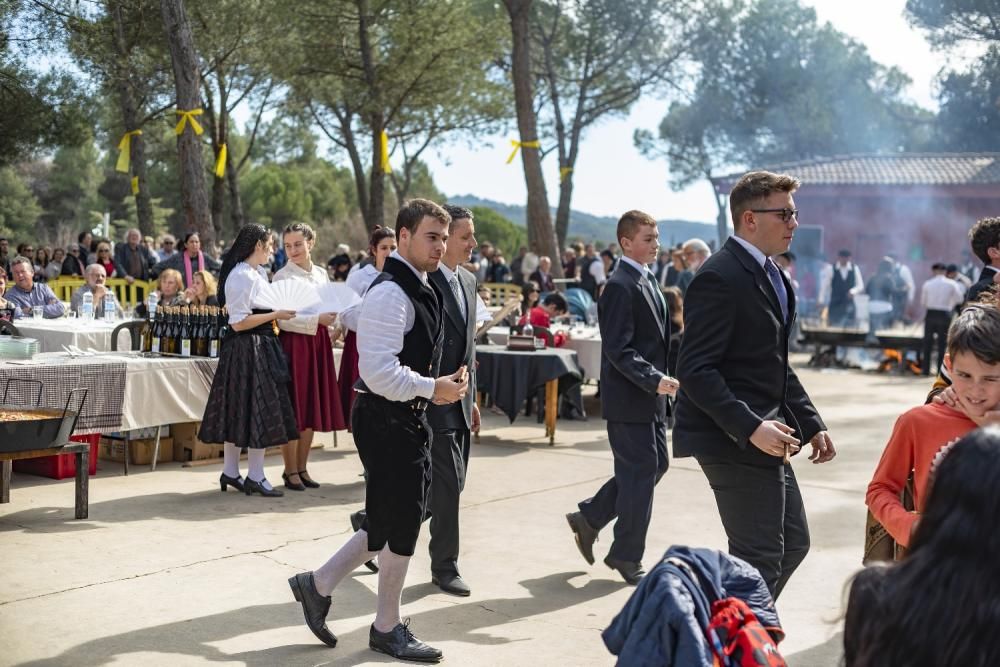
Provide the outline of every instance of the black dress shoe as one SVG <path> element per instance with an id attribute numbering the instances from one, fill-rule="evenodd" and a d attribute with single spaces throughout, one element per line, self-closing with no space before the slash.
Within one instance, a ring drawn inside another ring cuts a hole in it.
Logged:
<path id="1" fill-rule="evenodd" d="M 221 491 L 225 492 L 228 486 L 231 486 L 239 492 L 244 492 L 244 480 L 240 477 L 230 477 L 223 473 L 220 476 L 220 483 Z"/>
<path id="2" fill-rule="evenodd" d="M 303 483 L 299 482 L 300 483 L 291 482 L 288 474 L 282 472 L 282 477 L 285 487 L 291 490 L 300 491 L 305 491 L 306 487 Z M 297 472 L 292 474 L 298 474 Z"/>
<path id="3" fill-rule="evenodd" d="M 640 562 L 623 561 L 608 556 L 604 559 L 604 563 L 610 568 L 618 571 L 628 585 L 637 585 L 645 574 L 644 568 Z"/>
<path id="4" fill-rule="evenodd" d="M 437 586 L 443 591 L 450 594 L 458 596 L 466 597 L 471 594 L 471 589 L 458 573 L 449 573 L 439 575 L 432 574 L 432 583 Z"/>
<path id="5" fill-rule="evenodd" d="M 365 513 L 363 509 L 350 515 L 350 522 L 354 532 L 358 532 L 361 528 Z M 377 573 L 379 570 L 377 563 L 373 560 L 369 560 L 364 563 L 364 566 L 373 573 Z"/>
<path id="6" fill-rule="evenodd" d="M 306 624 L 315 636 L 325 644 L 331 647 L 336 647 L 338 639 L 328 628 L 326 624 L 326 617 L 331 605 L 331 597 L 323 596 L 316 590 L 312 572 L 298 574 L 292 577 L 288 581 L 296 601 L 301 602 Z"/>
<path id="7" fill-rule="evenodd" d="M 311 488 L 319 488 L 320 484 L 314 481 L 314 480 L 307 476 L 307 471 L 303 470 L 298 473 L 301 481 L 306 487 Z"/>
<path id="8" fill-rule="evenodd" d="M 269 489 L 263 485 L 264 480 L 257 482 L 248 478 L 244 479 L 244 491 L 247 496 L 251 496 L 255 493 L 267 497 L 281 497 L 284 495 L 282 491 L 273 488 Z"/>
<path id="9" fill-rule="evenodd" d="M 418 662 L 437 663 L 443 658 L 443 653 L 439 650 L 434 648 L 415 638 L 409 628 L 409 618 L 404 623 L 396 625 L 394 629 L 387 633 L 378 632 L 372 624 L 370 629 L 369 644 L 371 649 L 391 656 L 398 659 Z"/>
<path id="10" fill-rule="evenodd" d="M 593 552 L 593 546 L 598 538 L 598 531 L 589 524 L 581 512 L 574 512 L 566 515 L 566 518 L 574 534 L 577 546 L 581 554 L 590 565 L 594 564 L 595 560 Z"/>

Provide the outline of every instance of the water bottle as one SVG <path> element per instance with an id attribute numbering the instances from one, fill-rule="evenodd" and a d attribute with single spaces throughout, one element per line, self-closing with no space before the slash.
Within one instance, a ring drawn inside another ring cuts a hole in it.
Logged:
<path id="1" fill-rule="evenodd" d="M 113 292 L 109 291 L 105 293 L 104 302 L 104 320 L 109 323 L 114 322 L 116 314 L 116 307 L 115 298 Z"/>
<path id="2" fill-rule="evenodd" d="M 94 316 L 94 301 L 93 292 L 88 291 L 83 294 L 82 300 L 81 315 L 82 319 L 92 319 Z"/>
<path id="3" fill-rule="evenodd" d="M 150 292 L 150 293 L 147 299 L 147 308 L 149 321 L 152 322 L 155 316 L 156 312 L 157 305 L 159 300 L 158 295 L 154 292 Z"/>

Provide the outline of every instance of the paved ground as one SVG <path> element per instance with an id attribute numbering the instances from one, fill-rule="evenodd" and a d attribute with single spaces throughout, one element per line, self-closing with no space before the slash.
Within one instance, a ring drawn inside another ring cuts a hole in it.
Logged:
<path id="1" fill-rule="evenodd" d="M 363 490 L 358 460 L 348 437 L 340 436 L 340 448 L 315 451 L 310 469 L 323 488 L 274 500 L 218 492 L 219 464 L 187 469 L 175 464 L 122 477 L 120 465 L 103 462 L 91 486 L 90 520 L 72 520 L 72 484 L 15 474 L 11 504 L 0 506 L 0 553 L 5 571 L 0 583 L 0 665 L 187 665 L 211 663 L 238 665 L 352 665 L 391 662 L 367 650 L 367 630 L 373 614 L 376 577 L 361 568 L 336 591 L 329 624 L 341 641 L 333 651 L 319 644 L 306 629 L 285 581 L 291 574 L 317 566 L 347 538 L 349 513 L 362 504 Z M 609 476 L 611 459 L 601 419 L 560 424 L 556 447 L 546 447 L 541 426 L 525 419 L 512 426 L 488 414 L 481 444 L 474 447 L 469 483 L 463 498 L 463 573 L 474 589 L 472 598 L 448 597 L 430 584 L 424 534 L 404 592 L 404 610 L 418 636 L 442 648 L 449 665 L 610 665 L 614 662 L 598 637 L 632 591 L 601 564 L 588 568 L 576 550 L 563 516 Z M 796 464 L 812 527 L 813 550 L 780 599 L 779 611 L 789 636 L 781 648 L 792 666 L 819 667 L 839 664 L 844 584 L 859 565 L 864 518 L 863 491 L 897 413 L 922 401 L 929 384 L 921 379 L 804 370 L 799 374 L 827 421 L 841 454 L 835 462 L 817 467 L 802 459 Z M 658 488 L 646 559 L 648 564 L 673 543 L 726 548 L 708 485 L 690 459 L 674 462 Z M 268 458 L 268 478 L 280 479 L 280 460 Z M 612 538 L 608 530 L 597 545 L 602 558 Z"/>

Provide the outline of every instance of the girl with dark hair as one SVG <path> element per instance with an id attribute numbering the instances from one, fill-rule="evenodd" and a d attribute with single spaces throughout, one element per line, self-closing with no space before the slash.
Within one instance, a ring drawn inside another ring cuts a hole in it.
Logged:
<path id="1" fill-rule="evenodd" d="M 1000 664 L 1000 646 L 992 639 L 1000 622 L 1000 535 L 996 525 L 1000 510 L 1000 490 L 995 483 L 1000 476 L 1000 429 L 990 427 L 970 432 L 939 457 L 932 479 L 928 500 L 913 535 L 907 555 L 897 565 L 868 567 L 856 576 L 851 586 L 844 631 L 845 659 L 846 667 L 918 666 L 937 667 L 986 667 Z"/>
<path id="2" fill-rule="evenodd" d="M 354 400 L 354 386 L 359 378 L 356 333 L 362 306 L 359 304 L 342 312 L 339 319 L 341 326 L 347 330 L 341 362 L 339 379 L 340 401 L 343 410 L 344 420 L 350 430 L 350 415 Z M 377 225 L 370 235 L 368 252 L 369 257 L 360 268 L 349 275 L 346 284 L 359 295 L 363 297 L 378 275 L 382 272 L 385 261 L 396 248 L 396 235 L 392 228 Z"/>
<path id="3" fill-rule="evenodd" d="M 299 491 L 320 486 L 307 473 L 307 462 L 315 431 L 326 432 L 346 429 L 329 330 L 336 320 L 336 312 L 300 316 L 279 323 L 281 333 L 279 340 L 288 360 L 292 380 L 288 388 L 294 409 L 299 437 L 297 443 L 290 443 L 282 448 L 285 468 L 282 477 L 286 488 Z M 287 263 L 275 273 L 273 280 L 298 280 L 318 286 L 328 283 L 329 279 L 324 268 L 313 263 L 310 255 L 315 243 L 315 233 L 308 224 L 294 223 L 285 227 L 282 237 Z"/>
<path id="4" fill-rule="evenodd" d="M 270 232 L 259 224 L 248 224 L 241 229 L 222 266 L 219 285 L 219 303 L 228 308 L 229 332 L 222 343 L 216 370 L 198 437 L 205 443 L 224 443 L 224 470 L 220 477 L 221 491 L 231 486 L 249 495 L 282 496 L 282 492 L 273 488 L 264 476 L 264 456 L 266 447 L 285 444 L 298 438 L 295 415 L 288 393 L 289 372 L 273 321 L 288 321 L 296 314 L 287 310 L 272 311 L 254 308 L 255 295 L 268 282 L 259 267 L 268 260 L 272 245 Z M 248 448 L 249 469 L 245 481 L 239 474 L 240 449 Z"/>

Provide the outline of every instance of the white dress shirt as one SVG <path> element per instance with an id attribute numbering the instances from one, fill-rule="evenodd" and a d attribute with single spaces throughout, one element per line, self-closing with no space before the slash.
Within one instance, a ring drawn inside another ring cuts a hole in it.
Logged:
<path id="1" fill-rule="evenodd" d="M 237 324 L 253 313 L 252 309 L 256 306 L 255 301 L 257 294 L 262 287 L 268 283 L 266 276 L 262 272 L 261 267 L 255 269 L 245 262 L 240 262 L 232 270 L 226 278 L 225 285 L 226 306 L 228 310 L 228 320 L 230 325 Z"/>
<path id="2" fill-rule="evenodd" d="M 380 273 L 374 264 L 367 264 L 349 275 L 346 282 L 347 286 L 355 291 L 359 296 L 364 297 L 368 289 Z M 338 318 L 341 325 L 352 331 L 357 332 L 361 311 L 362 304 L 358 303 L 348 308 L 344 312 L 340 313 Z"/>
<path id="3" fill-rule="evenodd" d="M 738 243 L 750 253 L 760 267 L 763 269 L 767 258 L 761 250 L 748 241 L 738 236 L 733 235 L 731 238 Z"/>
<path id="4" fill-rule="evenodd" d="M 602 258 L 599 254 L 596 258 L 597 261 L 590 262 L 589 271 L 590 275 L 595 279 L 597 285 L 602 285 L 607 281 Z"/>
<path id="5" fill-rule="evenodd" d="M 837 264 L 832 265 L 828 264 L 824 265 L 820 273 L 818 303 L 828 305 L 832 289 L 833 271 L 838 271 L 845 282 L 853 271 L 854 277 L 854 286 L 850 291 L 850 295 L 852 296 L 864 293 L 864 281 L 859 267 L 851 261 L 845 266 L 841 266 Z"/>
<path id="6" fill-rule="evenodd" d="M 272 282 L 277 282 L 281 280 L 301 280 L 319 287 L 330 282 L 325 269 L 312 263 L 309 272 L 289 260 L 281 269 L 274 274 Z M 307 335 L 316 335 L 318 327 L 319 313 L 310 315 L 300 315 L 290 320 L 278 321 L 280 330 Z"/>
<path id="7" fill-rule="evenodd" d="M 964 301 L 964 291 L 959 283 L 942 275 L 937 275 L 923 283 L 921 295 L 921 304 L 928 310 L 934 310 L 950 312 Z"/>
<path id="8" fill-rule="evenodd" d="M 481 322 L 489 321 L 492 317 L 486 305 L 477 292 L 476 297 L 476 321 L 477 327 Z M 456 271 L 453 271 L 442 262 L 439 265 L 442 275 L 450 285 L 452 277 L 456 275 Z M 459 281 L 460 292 L 464 295 L 464 289 Z M 468 304 L 465 304 L 465 309 L 468 313 Z"/>
<path id="9" fill-rule="evenodd" d="M 413 328 L 416 312 L 410 299 L 399 285 L 392 281 L 386 281 L 368 289 L 362 302 L 357 334 L 359 363 L 358 367 L 360 376 L 370 391 L 392 401 L 405 402 L 418 397 L 430 399 L 434 392 L 435 378 L 425 377 L 407 367 L 401 365 L 398 355 L 403 350 L 405 334 Z M 428 281 L 426 273 L 419 272 L 395 251 L 390 256 L 405 264 L 426 285 Z"/>

